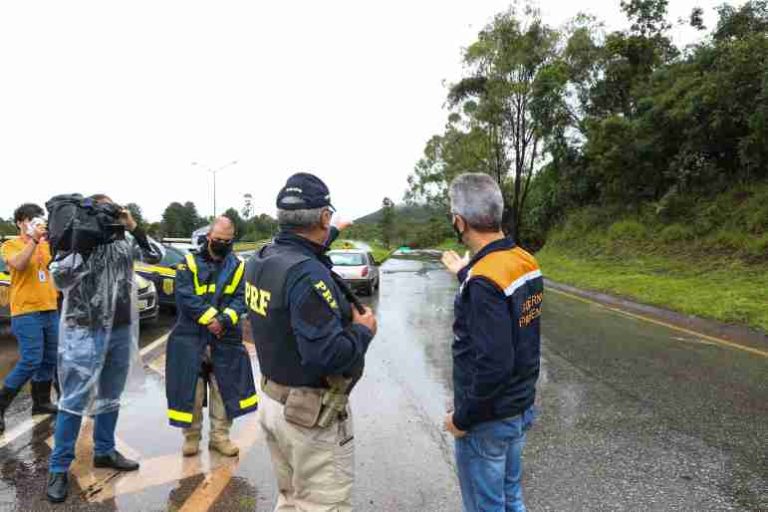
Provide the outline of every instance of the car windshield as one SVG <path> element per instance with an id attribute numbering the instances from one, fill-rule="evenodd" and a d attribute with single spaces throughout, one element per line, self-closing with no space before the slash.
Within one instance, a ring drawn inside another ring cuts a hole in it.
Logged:
<path id="1" fill-rule="evenodd" d="M 171 267 L 175 267 L 179 264 L 184 262 L 186 252 L 182 250 L 175 247 L 169 246 L 165 246 L 165 254 L 163 258 L 160 263 L 161 266 Z"/>
<path id="2" fill-rule="evenodd" d="M 366 264 L 363 254 L 359 253 L 330 253 L 329 255 L 332 261 L 335 266 L 361 266 Z"/>

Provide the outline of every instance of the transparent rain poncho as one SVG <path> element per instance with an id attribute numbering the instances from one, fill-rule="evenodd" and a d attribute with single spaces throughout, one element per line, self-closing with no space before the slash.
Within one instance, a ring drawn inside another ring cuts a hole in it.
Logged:
<path id="1" fill-rule="evenodd" d="M 51 266 L 51 274 L 57 287 L 63 294 L 58 352 L 58 375 L 61 392 L 58 404 L 59 409 L 78 415 L 96 415 L 117 410 L 120 406 L 124 391 L 138 392 L 142 390 L 145 376 L 139 353 L 139 326 L 137 292 L 133 263 L 136 259 L 151 263 L 157 263 L 163 256 L 163 247 L 151 240 L 142 248 L 134 236 L 127 233 L 125 239 L 98 246 L 86 257 L 74 252 L 57 259 Z"/>

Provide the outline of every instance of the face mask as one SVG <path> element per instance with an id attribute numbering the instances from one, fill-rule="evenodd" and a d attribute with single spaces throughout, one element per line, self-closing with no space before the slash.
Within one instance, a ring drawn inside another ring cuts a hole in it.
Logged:
<path id="1" fill-rule="evenodd" d="M 223 258 L 227 256 L 231 252 L 233 248 L 233 244 L 231 242 L 227 243 L 213 240 L 209 242 L 209 246 L 212 254 L 219 258 Z"/>
<path id="2" fill-rule="evenodd" d="M 462 245 L 464 243 L 463 238 L 463 234 L 459 229 L 455 220 L 452 223 L 452 225 L 453 229 L 456 234 L 458 242 Z"/>

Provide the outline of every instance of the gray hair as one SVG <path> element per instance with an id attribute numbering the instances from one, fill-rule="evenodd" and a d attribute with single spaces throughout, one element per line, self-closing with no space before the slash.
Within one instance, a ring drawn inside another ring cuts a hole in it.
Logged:
<path id="1" fill-rule="evenodd" d="M 309 209 L 289 210 L 277 209 L 277 217 L 278 223 L 281 228 L 298 229 L 310 229 L 315 227 L 321 223 L 322 214 L 328 207 L 319 207 L 321 208 Z"/>
<path id="2" fill-rule="evenodd" d="M 449 193 L 451 204 L 451 212 L 464 218 L 471 228 L 482 231 L 497 231 L 501 229 L 502 218 L 504 207 L 504 200 L 499 185 L 490 175 L 482 173 L 466 173 L 458 176 L 451 182 Z"/>

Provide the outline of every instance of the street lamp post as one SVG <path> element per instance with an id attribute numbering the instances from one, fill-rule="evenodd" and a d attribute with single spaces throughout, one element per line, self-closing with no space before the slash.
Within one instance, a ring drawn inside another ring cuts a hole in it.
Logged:
<path id="1" fill-rule="evenodd" d="M 239 162 L 235 160 L 213 170 L 210 166 L 206 166 L 197 162 L 192 162 L 191 165 L 204 167 L 209 172 L 213 175 L 213 217 L 215 218 L 217 213 L 216 198 L 216 176 L 218 172 L 237 164 Z"/>

